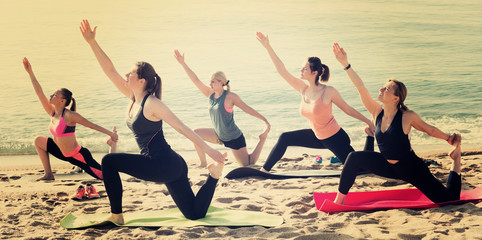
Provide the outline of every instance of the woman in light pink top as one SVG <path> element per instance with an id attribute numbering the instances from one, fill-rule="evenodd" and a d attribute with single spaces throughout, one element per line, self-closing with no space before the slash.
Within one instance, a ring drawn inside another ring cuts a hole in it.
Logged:
<path id="1" fill-rule="evenodd" d="M 328 149 L 331 151 L 344 163 L 348 154 L 354 150 L 350 144 L 350 138 L 342 128 L 337 123 L 332 113 L 332 102 L 347 114 L 367 124 L 368 126 L 366 131 L 372 135 L 374 131 L 374 126 L 371 121 L 345 102 L 337 90 L 333 87 L 326 85 L 329 79 L 329 67 L 323 64 L 318 57 L 309 57 L 301 70 L 301 79 L 294 76 L 287 71 L 284 65 L 272 48 L 269 43 L 268 36 L 258 32 L 257 38 L 261 44 L 265 47 L 279 74 L 297 91 L 302 95 L 300 110 L 302 116 L 307 118 L 312 128 L 282 133 L 264 165 L 262 171 L 269 172 L 276 163 L 284 154 L 288 146 L 299 146 L 311 148 Z"/>

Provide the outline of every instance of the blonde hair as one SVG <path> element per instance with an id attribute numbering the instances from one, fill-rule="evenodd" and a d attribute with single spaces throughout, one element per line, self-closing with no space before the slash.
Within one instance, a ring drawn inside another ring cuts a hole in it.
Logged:
<path id="1" fill-rule="evenodd" d="M 230 90 L 229 80 L 227 80 L 226 76 L 223 71 L 218 71 L 213 74 L 212 73 L 212 78 L 213 78 L 223 83 L 224 84 L 222 85 L 227 87 L 227 91 L 231 91 Z"/>

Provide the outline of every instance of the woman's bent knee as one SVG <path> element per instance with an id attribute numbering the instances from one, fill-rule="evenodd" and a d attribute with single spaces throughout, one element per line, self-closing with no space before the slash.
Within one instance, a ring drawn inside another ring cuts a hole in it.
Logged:
<path id="1" fill-rule="evenodd" d="M 46 149 L 47 141 L 48 138 L 40 136 L 39 136 L 35 138 L 34 142 L 35 146 L 40 147 L 43 149 Z"/>
<path id="2" fill-rule="evenodd" d="M 115 154 L 109 154 L 105 155 L 102 159 L 102 169 L 104 169 L 106 167 L 111 167 L 112 165 L 115 161 Z"/>

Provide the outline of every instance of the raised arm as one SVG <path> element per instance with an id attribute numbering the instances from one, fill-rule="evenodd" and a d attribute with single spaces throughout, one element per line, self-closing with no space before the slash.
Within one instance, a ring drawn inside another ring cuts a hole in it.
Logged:
<path id="1" fill-rule="evenodd" d="M 375 131 L 375 127 L 372 121 L 367 118 L 362 114 L 346 103 L 339 93 L 335 88 L 331 87 L 328 88 L 327 91 L 329 90 L 329 94 L 331 97 L 332 102 L 344 112 L 348 115 L 361 121 L 367 124 L 368 125 L 368 129 L 373 135 Z"/>
<path id="2" fill-rule="evenodd" d="M 353 84 L 354 84 L 358 91 L 363 104 L 370 113 L 374 120 L 378 114 L 382 109 L 381 105 L 378 103 L 371 97 L 362 80 L 358 75 L 353 69 L 349 63 L 347 57 L 347 55 L 343 48 L 342 49 L 337 42 L 333 46 L 333 51 L 336 58 L 346 70 L 345 70 Z"/>
<path id="3" fill-rule="evenodd" d="M 102 69 L 107 76 L 114 84 L 118 89 L 119 91 L 129 98 L 133 95 L 131 90 L 125 86 L 125 81 L 123 77 L 118 73 L 114 66 L 112 62 L 96 41 L 95 38 L 97 26 L 92 30 L 88 21 L 84 19 L 81 23 L 80 30 L 83 36 L 86 41 L 90 46 Z"/>
<path id="4" fill-rule="evenodd" d="M 68 114 L 65 115 L 65 118 L 67 118 L 69 122 L 73 123 L 77 123 L 89 128 L 90 128 L 110 136 L 113 141 L 117 141 L 118 140 L 118 136 L 115 130 L 114 131 L 110 131 L 98 125 L 93 123 L 86 119 L 78 113 L 73 111 L 68 111 Z"/>
<path id="5" fill-rule="evenodd" d="M 201 82 L 195 73 L 189 68 L 185 62 L 184 58 L 184 54 L 180 54 L 178 50 L 174 50 L 174 56 L 184 69 L 188 76 L 191 80 L 201 92 L 202 93 L 207 97 L 209 97 L 213 92 L 213 90 L 209 87 Z"/>
<path id="6" fill-rule="evenodd" d="M 34 74 L 31 66 L 27 58 L 23 58 L 23 64 L 25 69 L 29 75 L 31 82 L 36 93 L 43 107 L 47 114 L 52 115 L 55 110 L 53 106 L 50 104 L 48 99 L 45 95 L 43 91 L 41 86 L 37 80 Z"/>
<path id="7" fill-rule="evenodd" d="M 281 60 L 274 51 L 272 47 L 270 45 L 268 36 L 263 34 L 257 31 L 256 36 L 257 34 L 257 39 L 266 49 L 277 71 L 281 76 L 283 78 L 297 91 L 301 94 L 302 92 L 307 86 L 302 80 L 297 78 L 288 72 L 285 66 Z"/>
<path id="8" fill-rule="evenodd" d="M 188 127 L 178 118 L 171 111 L 164 103 L 158 99 L 150 96 L 150 100 L 146 101 L 144 110 L 145 112 L 147 108 L 147 115 L 152 115 L 156 119 L 163 120 L 176 130 L 190 140 L 195 144 L 200 147 L 215 161 L 224 164 L 225 158 L 227 155 L 227 153 L 221 154 L 219 151 L 215 150 L 208 145 L 193 131 Z"/>
<path id="9" fill-rule="evenodd" d="M 236 106 L 248 114 L 257 118 L 265 122 L 266 126 L 269 132 L 270 127 L 270 124 L 266 118 L 254 109 L 242 101 L 242 100 L 238 95 L 231 92 L 230 91 L 229 96 L 232 100 L 233 105 Z"/>

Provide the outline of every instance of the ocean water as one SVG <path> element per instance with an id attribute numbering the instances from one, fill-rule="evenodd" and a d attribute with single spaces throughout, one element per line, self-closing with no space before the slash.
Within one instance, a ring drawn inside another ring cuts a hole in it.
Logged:
<path id="1" fill-rule="evenodd" d="M 338 90 L 347 103 L 368 116 L 359 99 L 358 94 L 332 53 L 332 44 L 337 41 L 346 49 L 352 66 L 360 75 L 374 97 L 388 78 L 396 78 L 404 82 L 409 90 L 406 104 L 427 122 L 446 132 L 461 132 L 464 139 L 464 146 L 481 147 L 482 110 L 482 45 L 480 40 L 482 31 L 482 2 L 477 0 L 461 1 L 439 0 L 404 1 L 356 0 L 337 1 L 301 0 L 290 1 L 266 0 L 227 1 L 223 0 L 203 1 L 186 0 L 174 1 L 85 1 L 73 4 L 69 1 L 4 0 L 0 4 L 4 12 L 0 17 L 1 22 L 0 67 L 3 76 L 0 80 L 0 154 L 36 153 L 32 142 L 36 136 L 50 136 L 48 130 L 49 116 L 45 114 L 35 94 L 22 64 L 22 57 L 28 57 L 47 96 L 60 87 L 70 88 L 76 99 L 79 113 L 91 121 L 107 128 L 117 126 L 120 137 L 119 151 L 138 151 L 131 132 L 125 125 L 126 109 L 129 101 L 117 91 L 101 70 L 90 49 L 81 36 L 79 29 L 81 19 L 89 19 L 92 25 L 97 25 L 97 40 L 110 57 L 120 73 L 127 73 L 135 61 L 142 60 L 153 64 L 163 81 L 163 100 L 179 118 L 191 128 L 211 127 L 208 111 L 208 101 L 191 82 L 173 56 L 173 50 L 178 49 L 185 54 L 188 65 L 207 83 L 211 74 L 218 70 L 225 71 L 233 90 L 248 104 L 266 117 L 273 126 L 262 154 L 267 154 L 282 132 L 310 127 L 299 113 L 300 96 L 277 74 L 265 50 L 256 40 L 255 33 L 260 31 L 269 35 L 271 44 L 291 73 L 298 77 L 302 62 L 309 56 L 319 56 L 331 69 L 330 84 Z M 246 136 L 248 148 L 253 148 L 264 128 L 263 122 L 235 108 L 235 120 Z M 350 136 L 355 149 L 361 149 L 364 139 L 364 124 L 333 107 L 335 118 Z M 77 124 L 77 138 L 80 143 L 94 152 L 107 151 L 107 136 Z M 426 150 L 445 147 L 445 142 L 414 130 L 411 136 L 414 150 Z M 194 151 L 193 145 L 187 139 L 165 124 L 166 140 L 178 151 Z"/>

